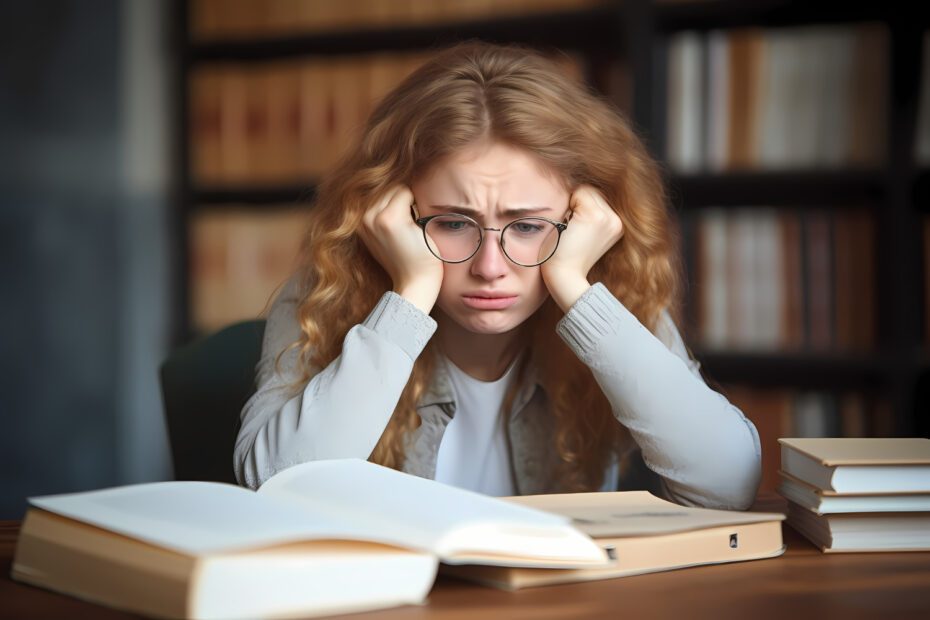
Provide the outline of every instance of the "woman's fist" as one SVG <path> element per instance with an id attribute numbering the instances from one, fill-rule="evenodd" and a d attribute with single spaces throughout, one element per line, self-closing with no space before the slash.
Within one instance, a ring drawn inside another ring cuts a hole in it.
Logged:
<path id="1" fill-rule="evenodd" d="M 405 185 L 397 185 L 388 190 L 364 215 L 358 233 L 369 250 L 391 277 L 395 291 L 408 299 L 426 313 L 430 312 L 438 294 L 443 274 L 443 264 L 429 250 L 424 240 L 422 231 L 416 224 L 411 215 L 411 206 L 414 201 L 413 192 Z"/>
<path id="2" fill-rule="evenodd" d="M 577 187 L 572 193 L 569 206 L 570 216 L 569 224 L 561 237 L 557 251 L 541 268 L 543 278 L 556 303 L 566 312 L 590 285 L 587 280 L 587 274 L 597 261 L 623 236 L 623 225 L 618 215 L 610 206 L 600 191 L 589 185 L 584 184 Z"/>

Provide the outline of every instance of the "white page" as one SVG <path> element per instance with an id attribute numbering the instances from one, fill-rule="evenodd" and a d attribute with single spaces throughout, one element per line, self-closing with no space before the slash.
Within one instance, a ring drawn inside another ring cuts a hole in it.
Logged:
<path id="1" fill-rule="evenodd" d="M 175 481 L 133 485 L 88 492 L 36 497 L 28 499 L 34 506 L 160 546 L 189 554 L 199 554 L 257 547 L 296 540 L 337 539 L 368 539 L 350 523 L 336 520 L 321 514 L 311 516 L 278 498 L 259 495 L 247 489 L 228 484 L 190 481 Z"/>
<path id="2" fill-rule="evenodd" d="M 426 550 L 436 550 L 441 547 L 443 537 L 460 528 L 494 524 L 517 535 L 542 535 L 544 541 L 560 531 L 577 534 L 567 518 L 520 506 L 495 498 L 397 471 L 358 459 L 338 459 L 303 463 L 280 472 L 264 483 L 257 493 L 296 500 L 303 503 L 312 515 L 324 511 L 339 522 L 351 523 L 384 537 L 383 541 Z"/>
<path id="3" fill-rule="evenodd" d="M 598 492 L 508 497 L 510 501 L 565 515 L 573 519 L 579 529 L 594 537 L 624 537 L 661 535 L 731 525 L 745 524 L 784 519 L 784 515 L 780 513 L 748 512 L 722 510 L 682 506 L 659 498 L 646 491 L 629 491 L 625 492 Z"/>

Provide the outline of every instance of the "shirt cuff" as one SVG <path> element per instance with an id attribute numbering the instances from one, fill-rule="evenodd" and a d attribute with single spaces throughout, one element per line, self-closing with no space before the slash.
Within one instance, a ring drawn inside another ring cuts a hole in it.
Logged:
<path id="1" fill-rule="evenodd" d="M 636 317 L 601 283 L 597 282 L 590 287 L 569 309 L 565 316 L 559 321 L 556 328 L 559 335 L 574 352 L 586 354 L 597 349 L 600 342 L 607 336 L 616 334 L 629 328 L 641 325 Z"/>
<path id="2" fill-rule="evenodd" d="M 362 325 L 397 345 L 413 360 L 417 358 L 437 328 L 437 322 L 395 291 L 387 291 L 382 297 L 363 322 Z"/>

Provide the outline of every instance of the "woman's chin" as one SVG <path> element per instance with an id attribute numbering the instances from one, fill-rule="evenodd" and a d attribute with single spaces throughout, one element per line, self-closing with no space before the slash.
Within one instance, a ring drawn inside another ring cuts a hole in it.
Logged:
<path id="1" fill-rule="evenodd" d="M 509 332 L 520 325 L 513 317 L 501 316 L 496 312 L 497 316 L 486 316 L 492 313 L 485 313 L 481 316 L 462 317 L 462 320 L 458 321 L 461 326 L 468 331 L 476 334 L 487 335 L 501 334 Z"/>

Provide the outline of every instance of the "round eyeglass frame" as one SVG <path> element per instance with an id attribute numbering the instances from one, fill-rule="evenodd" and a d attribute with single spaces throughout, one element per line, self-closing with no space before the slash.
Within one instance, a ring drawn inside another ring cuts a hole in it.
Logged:
<path id="1" fill-rule="evenodd" d="M 538 266 L 546 262 L 554 255 L 558 248 L 562 233 L 566 230 L 568 224 L 564 222 L 557 222 L 548 218 L 537 216 L 519 218 L 512 221 L 502 228 L 483 227 L 472 218 L 463 214 L 453 213 L 445 213 L 422 217 L 418 217 L 415 208 L 417 203 L 411 203 L 411 214 L 416 224 L 421 228 L 426 245 L 432 254 L 445 263 L 458 264 L 470 260 L 480 249 L 484 241 L 485 231 L 492 231 L 500 233 L 499 243 L 502 251 L 508 260 L 521 267 L 531 267 Z M 558 236 L 552 251 L 546 259 L 537 263 L 529 264 L 520 263 L 512 258 L 508 253 L 504 244 L 504 233 L 511 226 L 524 220 L 543 220 L 555 226 Z M 426 232 L 426 225 L 432 220 L 439 217 L 446 217 L 451 215 L 462 218 L 473 223 L 479 231 L 479 241 L 474 251 L 467 257 L 461 260 L 455 261 L 444 259 L 436 254 L 430 245 Z"/>

